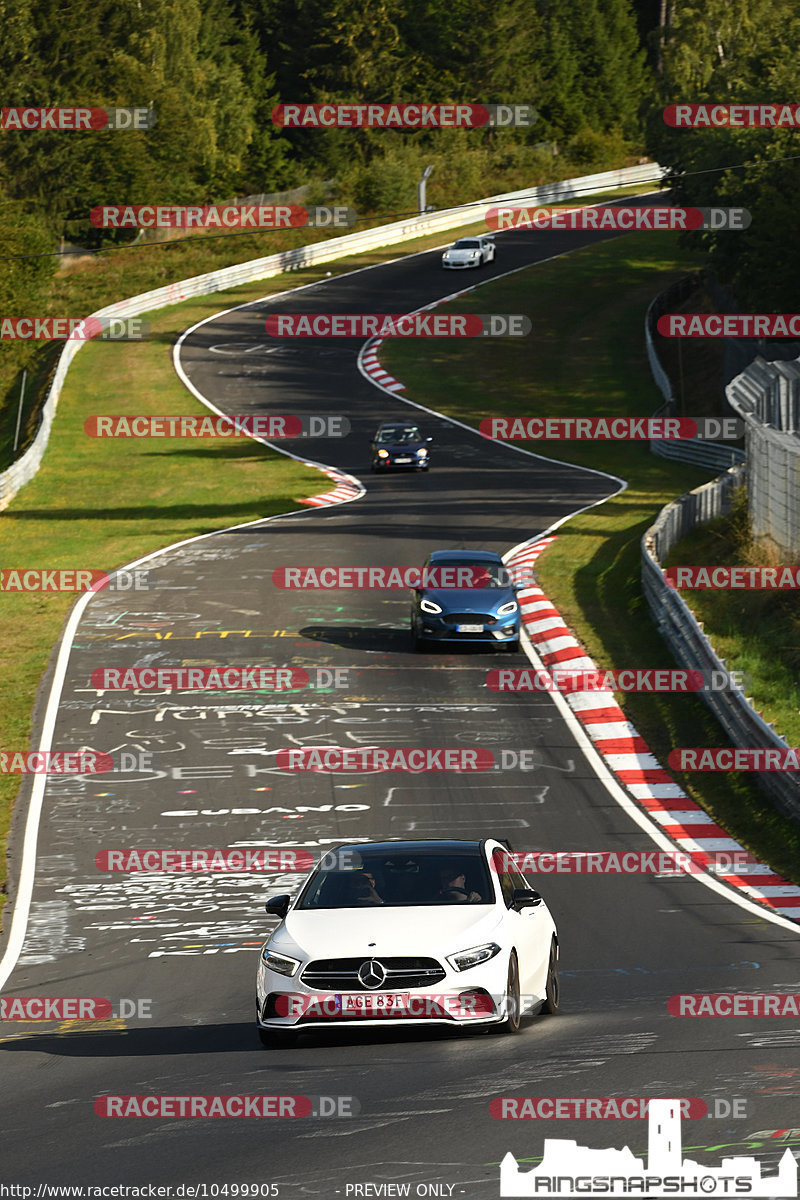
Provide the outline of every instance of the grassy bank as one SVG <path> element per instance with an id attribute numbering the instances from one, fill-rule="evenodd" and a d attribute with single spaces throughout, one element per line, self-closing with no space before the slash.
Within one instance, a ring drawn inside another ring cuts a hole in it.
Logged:
<path id="1" fill-rule="evenodd" d="M 448 307 L 449 312 L 526 312 L 534 328 L 529 338 L 453 344 L 431 341 L 383 343 L 382 364 L 407 385 L 408 396 L 475 426 L 490 415 L 605 416 L 652 414 L 662 401 L 647 365 L 643 339 L 644 314 L 651 298 L 679 276 L 702 265 L 700 258 L 679 250 L 673 234 L 647 234 L 619 238 L 493 282 Z M 674 664 L 651 619 L 640 588 L 640 538 L 664 504 L 713 476 L 709 472 L 654 457 L 645 443 L 561 442 L 522 443 L 543 455 L 610 472 L 628 480 L 628 488 L 618 497 L 568 522 L 536 565 L 541 585 L 592 656 L 603 667 L 655 667 Z M 799 883 L 800 829 L 781 818 L 746 774 L 672 773 L 683 788 L 751 851 Z M 621 705 L 663 763 L 673 747 L 727 744 L 722 731 L 706 706 L 693 695 L 618 695 Z"/>

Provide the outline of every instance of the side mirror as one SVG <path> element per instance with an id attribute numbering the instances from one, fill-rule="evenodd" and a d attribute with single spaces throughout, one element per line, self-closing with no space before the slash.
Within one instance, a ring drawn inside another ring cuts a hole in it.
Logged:
<path id="1" fill-rule="evenodd" d="M 425 439 L 426 443 L 432 443 L 433 439 L 432 437 L 426 437 Z"/>
<path id="2" fill-rule="evenodd" d="M 290 895 L 285 894 L 270 897 L 265 904 L 265 909 L 268 914 L 284 919 L 288 912 L 291 901 Z"/>
<path id="3" fill-rule="evenodd" d="M 518 910 L 522 908 L 536 906 L 542 903 L 542 897 L 536 890 L 525 888 L 515 888 L 512 895 L 512 907 Z"/>

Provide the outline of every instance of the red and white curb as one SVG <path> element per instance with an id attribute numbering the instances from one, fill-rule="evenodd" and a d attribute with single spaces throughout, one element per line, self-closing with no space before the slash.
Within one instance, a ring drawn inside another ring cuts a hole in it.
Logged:
<path id="1" fill-rule="evenodd" d="M 397 380 L 386 371 L 379 362 L 378 353 L 381 346 L 386 338 L 376 338 L 368 344 L 360 359 L 360 365 L 369 378 L 386 390 L 395 393 L 405 389 L 406 385 Z M 414 311 L 423 312 L 431 310 L 454 299 L 466 294 L 475 288 L 468 287 L 458 292 L 452 293 Z"/>
<path id="2" fill-rule="evenodd" d="M 382 368 L 378 358 L 378 350 L 384 339 L 377 339 L 363 355 L 361 362 L 364 369 L 371 379 L 387 390 L 393 392 L 404 390 L 406 385 L 398 381 Z"/>
<path id="3" fill-rule="evenodd" d="M 304 504 L 313 507 L 322 507 L 345 502 L 355 499 L 364 493 L 364 488 L 356 483 L 353 478 L 330 468 L 323 470 L 325 474 L 336 483 L 336 488 L 300 501 Z"/>
<path id="4" fill-rule="evenodd" d="M 603 689 L 563 693 L 563 697 L 602 759 L 638 804 L 683 853 L 717 852 L 747 854 L 743 847 L 690 798 L 663 768 L 615 700 L 613 691 Z M 572 670 L 598 670 L 539 586 L 530 586 L 517 592 L 525 630 L 546 669 L 568 663 Z M 735 873 L 714 873 L 714 878 L 736 888 L 748 898 L 787 918 L 800 921 L 800 888 L 778 875 L 766 864 L 748 862 Z M 509 568 L 529 567 L 556 537 L 549 537 L 527 544 L 506 561 Z"/>

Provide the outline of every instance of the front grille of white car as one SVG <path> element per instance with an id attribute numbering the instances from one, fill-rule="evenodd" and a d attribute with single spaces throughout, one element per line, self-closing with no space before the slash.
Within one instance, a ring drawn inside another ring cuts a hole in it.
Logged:
<path id="1" fill-rule="evenodd" d="M 378 989 L 366 989 L 358 977 L 359 968 L 371 960 L 367 957 L 320 960 L 310 961 L 301 974 L 302 983 L 316 991 L 352 992 L 374 990 L 401 991 L 410 988 L 424 987 L 442 982 L 447 973 L 435 959 L 416 957 L 377 957 L 386 972 L 386 978 Z"/>

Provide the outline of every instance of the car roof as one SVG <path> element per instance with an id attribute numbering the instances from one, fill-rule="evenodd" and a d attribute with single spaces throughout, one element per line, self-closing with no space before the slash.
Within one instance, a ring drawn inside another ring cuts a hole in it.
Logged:
<path id="1" fill-rule="evenodd" d="M 487 551 L 463 549 L 464 550 L 443 550 L 433 551 L 429 557 L 429 562 L 456 562 L 467 557 L 476 562 L 483 562 L 504 565 L 501 556 L 493 552 Z"/>
<path id="2" fill-rule="evenodd" d="M 400 418 L 396 419 L 383 421 L 378 427 L 379 431 L 381 429 L 395 427 L 417 427 L 417 423 L 415 420 L 407 418 Z"/>
<path id="3" fill-rule="evenodd" d="M 383 853 L 427 852 L 431 851 L 458 852 L 479 851 L 484 844 L 484 840 L 498 840 L 496 839 L 472 840 L 438 839 L 425 839 L 415 840 L 411 840 L 357 843 L 332 847 L 329 853 L 338 854 L 344 851 L 354 851 L 359 852 L 364 850 Z"/>

